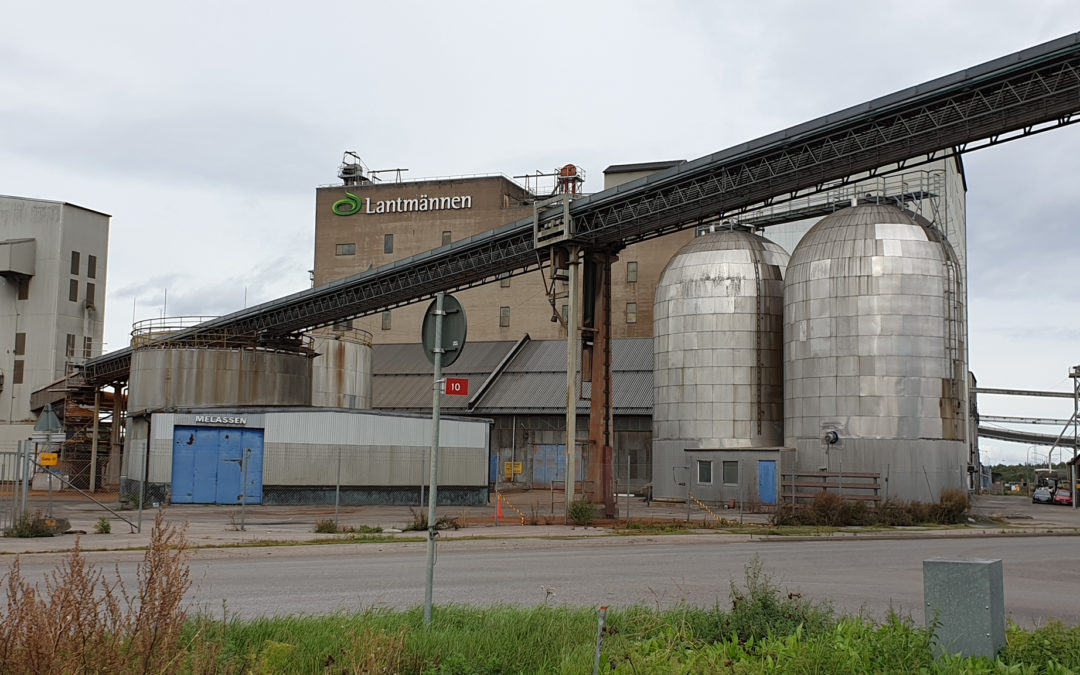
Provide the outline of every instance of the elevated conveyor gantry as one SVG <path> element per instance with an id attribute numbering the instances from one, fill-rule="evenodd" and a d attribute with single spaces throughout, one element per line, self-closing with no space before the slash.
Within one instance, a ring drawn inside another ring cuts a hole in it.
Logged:
<path id="1" fill-rule="evenodd" d="M 575 201 L 570 206 L 575 240 L 590 249 L 613 249 L 823 188 L 825 184 L 868 171 L 872 175 L 926 161 L 995 144 L 1072 123 L 1080 107 L 1080 32 L 831 114 Z M 505 273 L 522 273 L 542 264 L 533 242 L 533 220 L 528 218 L 438 249 L 216 319 L 172 335 L 177 342 L 207 332 L 240 336 L 274 336 L 288 334 L 422 300 L 441 290 L 451 291 L 486 283 Z M 99 384 L 126 378 L 131 352 L 127 348 L 87 361 L 82 371 L 87 384 Z M 558 211 L 541 216 L 540 229 L 556 223 L 563 217 Z"/>

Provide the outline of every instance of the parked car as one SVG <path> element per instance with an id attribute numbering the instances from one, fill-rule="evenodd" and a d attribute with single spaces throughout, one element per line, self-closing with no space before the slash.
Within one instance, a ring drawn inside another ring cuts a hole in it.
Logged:
<path id="1" fill-rule="evenodd" d="M 1072 506 L 1073 499 L 1070 491 L 1059 488 L 1053 493 L 1053 503 L 1055 504 Z"/>
<path id="2" fill-rule="evenodd" d="M 1047 487 L 1037 487 L 1032 494 L 1032 502 L 1037 503 L 1048 504 L 1053 503 L 1053 492 Z"/>

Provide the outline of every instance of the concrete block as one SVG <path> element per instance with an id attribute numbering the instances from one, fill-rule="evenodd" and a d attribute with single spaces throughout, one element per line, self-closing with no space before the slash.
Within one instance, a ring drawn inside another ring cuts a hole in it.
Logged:
<path id="1" fill-rule="evenodd" d="M 1005 620 L 1002 565 L 1001 560 L 925 560 L 923 564 L 924 580 L 924 604 L 926 625 L 936 622 L 935 645 L 938 655 L 951 654 L 995 658 L 1005 643 Z"/>

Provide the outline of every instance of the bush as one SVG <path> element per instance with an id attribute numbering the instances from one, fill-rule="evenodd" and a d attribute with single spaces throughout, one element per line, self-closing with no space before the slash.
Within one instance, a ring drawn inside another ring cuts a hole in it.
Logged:
<path id="1" fill-rule="evenodd" d="M 810 508 L 814 522 L 808 524 L 820 525 L 832 527 L 846 524 L 841 521 L 841 517 L 843 509 L 843 502 L 838 494 L 823 491 L 816 494 Z"/>
<path id="2" fill-rule="evenodd" d="M 70 529 L 70 524 L 68 520 L 60 518 L 53 518 L 45 516 L 41 511 L 37 511 L 33 516 L 27 513 L 21 514 L 14 522 L 12 526 L 4 530 L 4 536 L 8 537 L 23 538 L 50 537 Z"/>
<path id="3" fill-rule="evenodd" d="M 367 534 L 382 533 L 382 527 L 338 525 L 333 519 L 323 519 L 316 521 L 314 533 L 344 533 L 349 534 L 358 533 Z M 426 516 L 423 520 L 424 525 L 421 529 L 426 529 Z M 443 518 L 436 523 L 441 522 L 449 519 Z"/>
<path id="4" fill-rule="evenodd" d="M 594 521 L 596 514 L 596 506 L 593 504 L 584 500 L 575 500 L 568 505 L 567 510 L 567 516 L 573 524 L 580 526 L 588 526 Z"/>
<path id="5" fill-rule="evenodd" d="M 427 511 L 423 509 L 416 509 L 410 508 L 410 512 L 412 520 L 409 524 L 402 528 L 403 531 L 423 531 L 428 529 L 428 520 Z M 435 530 L 450 529 L 456 530 L 461 527 L 457 519 L 449 516 L 442 516 L 437 518 L 435 525 Z"/>
<path id="6" fill-rule="evenodd" d="M 94 527 L 95 533 L 100 534 L 111 534 L 111 524 L 109 520 L 104 517 L 100 517 L 96 523 Z"/>
<path id="7" fill-rule="evenodd" d="M 934 521 L 944 524 L 955 524 L 963 522 L 967 515 L 970 507 L 970 502 L 967 493 L 962 490 L 953 488 L 942 491 L 937 506 Z"/>

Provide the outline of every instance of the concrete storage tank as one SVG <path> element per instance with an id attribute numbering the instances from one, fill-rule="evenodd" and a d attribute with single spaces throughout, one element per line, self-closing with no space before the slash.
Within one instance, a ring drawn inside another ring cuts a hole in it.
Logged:
<path id="1" fill-rule="evenodd" d="M 821 481 L 823 473 L 834 483 L 844 479 L 836 473 L 879 474 L 877 496 L 926 501 L 936 500 L 943 488 L 962 488 L 966 466 L 966 413 L 963 360 L 965 332 L 959 269 L 953 249 L 937 228 L 923 218 L 889 205 L 863 205 L 844 209 L 818 222 L 803 238 L 793 253 L 785 276 L 784 349 L 785 444 L 797 448 L 796 461 L 804 480 Z M 863 487 L 843 491 L 871 498 L 876 492 Z M 872 481 L 871 477 L 853 477 L 849 482 Z"/>
<path id="2" fill-rule="evenodd" d="M 182 328 L 199 323 L 209 317 L 173 317 L 139 322 L 133 329 L 128 408 L 130 412 L 177 407 L 219 406 L 311 406 L 312 377 L 310 340 L 282 338 L 276 343 L 246 343 L 237 338 L 202 336 L 197 343 L 179 343 L 170 341 L 169 336 Z"/>
<path id="3" fill-rule="evenodd" d="M 355 329 L 342 330 L 334 328 L 314 331 L 310 334 L 313 341 L 312 347 L 317 355 L 312 362 L 312 406 L 357 409 L 371 409 L 372 335 L 366 331 Z"/>
<path id="4" fill-rule="evenodd" d="M 743 228 L 726 228 L 697 237 L 674 256 L 663 271 L 655 293 L 654 322 L 653 488 L 655 497 L 684 498 L 686 488 L 678 487 L 672 467 L 688 466 L 687 449 L 763 448 L 783 445 L 782 342 L 783 272 L 789 256 L 780 246 Z"/>

